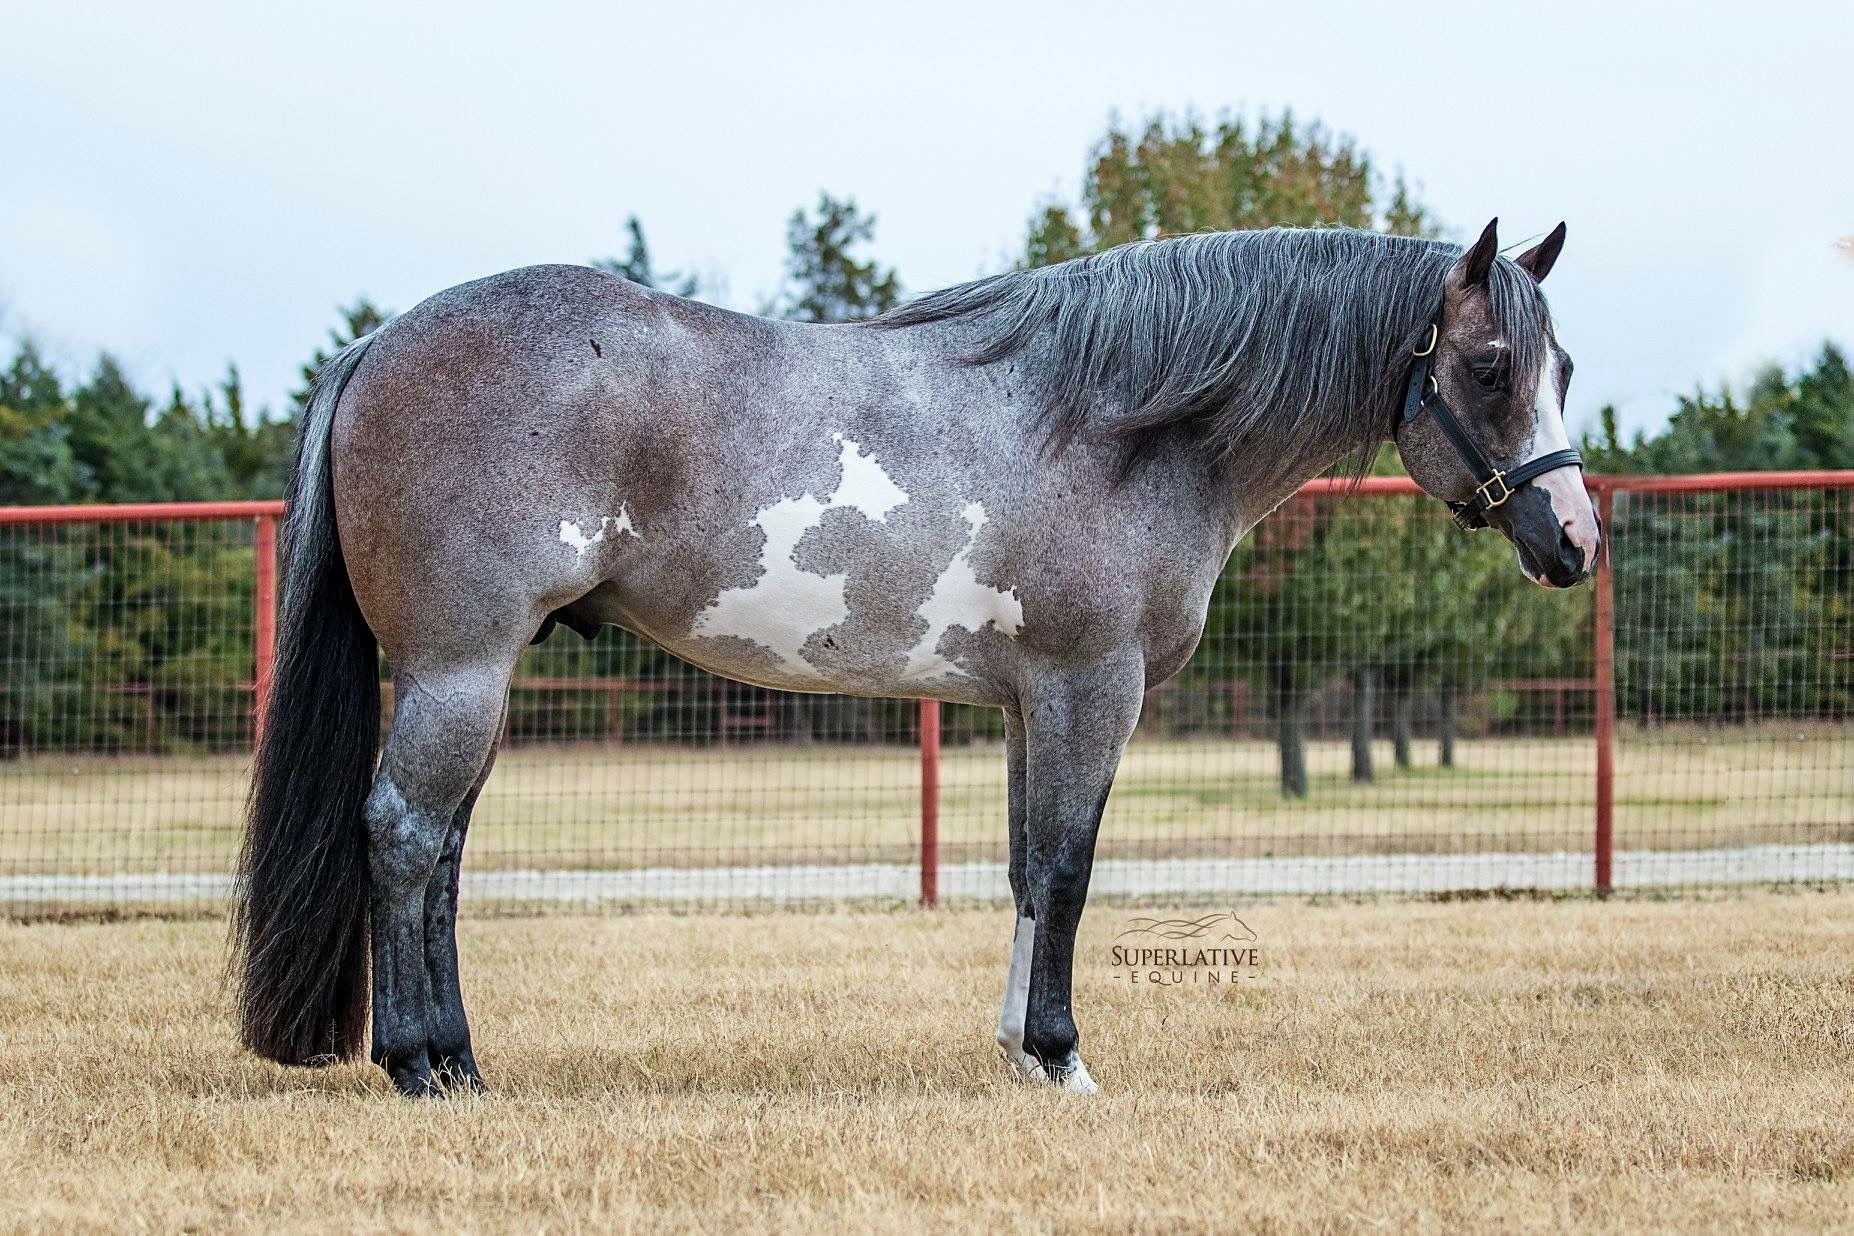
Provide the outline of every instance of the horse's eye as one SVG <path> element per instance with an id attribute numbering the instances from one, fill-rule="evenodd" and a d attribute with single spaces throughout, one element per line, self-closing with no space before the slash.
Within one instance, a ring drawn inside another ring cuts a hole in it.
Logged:
<path id="1" fill-rule="evenodd" d="M 1490 391 L 1503 390 L 1506 384 L 1508 367 L 1502 360 L 1470 365 L 1470 371 L 1475 381 L 1484 389 Z"/>

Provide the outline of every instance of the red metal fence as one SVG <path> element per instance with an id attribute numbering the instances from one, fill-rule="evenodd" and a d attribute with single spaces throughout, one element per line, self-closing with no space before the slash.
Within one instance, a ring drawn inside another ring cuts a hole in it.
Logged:
<path id="1" fill-rule="evenodd" d="M 1405 478 L 1369 478 L 1355 497 L 1333 482 L 1312 483 L 1238 549 L 1191 667 L 1150 699 L 1103 833 L 1104 887 L 1135 894 L 1656 885 L 1854 877 L 1854 472 L 1589 479 L 1612 543 L 1591 588 L 1554 596 L 1526 585 L 1492 534 L 1464 541 Z M 615 631 L 589 646 L 559 633 L 518 672 L 488 827 L 472 831 L 478 895 L 508 901 L 800 901 L 865 896 L 1002 896 L 1002 773 L 995 716 L 957 706 L 782 696 L 713 679 Z M 275 653 L 277 502 L 0 509 L 0 903 L 211 901 L 225 896 L 244 766 Z M 918 789 L 910 792 L 895 755 L 917 747 Z M 1420 744 L 1434 744 L 1437 769 L 1419 768 Z"/>

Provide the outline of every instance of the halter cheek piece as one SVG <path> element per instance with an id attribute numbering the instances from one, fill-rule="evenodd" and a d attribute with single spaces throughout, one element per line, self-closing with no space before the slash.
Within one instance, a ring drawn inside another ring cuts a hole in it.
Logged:
<path id="1" fill-rule="evenodd" d="M 1569 466 L 1583 467 L 1580 455 L 1573 448 L 1553 451 L 1503 471 L 1493 467 L 1465 431 L 1442 395 L 1433 373 L 1439 336 L 1439 322 L 1432 322 L 1427 347 L 1415 353 L 1406 389 L 1398 428 L 1408 425 L 1427 409 L 1477 483 L 1472 497 L 1464 502 L 1446 502 L 1458 526 L 1467 531 L 1487 527 L 1486 514 L 1509 500 L 1515 490 L 1545 473 Z"/>

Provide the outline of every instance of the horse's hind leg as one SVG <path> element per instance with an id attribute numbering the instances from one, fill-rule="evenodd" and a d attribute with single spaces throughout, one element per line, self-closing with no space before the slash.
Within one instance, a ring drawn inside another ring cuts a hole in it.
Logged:
<path id="1" fill-rule="evenodd" d="M 440 1085 L 482 1090 L 483 1082 L 474 1059 L 460 984 L 455 932 L 461 859 L 473 809 L 495 763 L 496 746 L 494 742 L 475 783 L 454 814 L 445 845 L 427 889 L 425 903 L 425 955 L 432 996 L 428 1053 L 434 1078 Z M 506 714 L 506 703 L 496 726 L 499 734 Z"/>
<path id="2" fill-rule="evenodd" d="M 372 883 L 373 1059 L 387 1070 L 398 1090 L 410 1094 L 434 1094 L 433 1056 L 453 1058 L 459 1045 L 449 1019 L 438 1017 L 438 999 L 455 1010 L 461 1027 L 461 1004 L 452 998 L 455 985 L 454 952 L 448 952 L 441 975 L 428 962 L 427 904 L 448 852 L 453 869 L 463 840 L 455 825 L 482 779 L 499 733 L 513 656 L 503 661 L 395 672 L 396 712 L 365 812 Z"/>

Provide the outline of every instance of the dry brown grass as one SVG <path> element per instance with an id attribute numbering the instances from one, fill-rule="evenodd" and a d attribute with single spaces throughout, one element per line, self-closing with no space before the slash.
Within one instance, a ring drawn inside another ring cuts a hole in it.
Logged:
<path id="1" fill-rule="evenodd" d="M 767 746 L 699 749 L 629 745 L 618 748 L 519 748 L 504 754 L 477 810 L 468 859 L 476 870 L 911 860 L 918 834 L 918 757 L 907 749 Z M 1592 832 L 1592 747 L 1589 738 L 1464 741 L 1455 771 L 1436 770 L 1433 743 L 1418 744 L 1418 768 L 1399 774 L 1381 743 L 1377 784 L 1353 786 L 1344 742 L 1310 743 L 1311 794 L 1305 801 L 1283 801 L 1275 790 L 1275 750 L 1262 742 L 1140 742 L 1129 749 L 1102 834 L 1101 856 L 1324 854 L 1586 850 Z M 1854 737 L 1846 725 L 1668 732 L 1651 741 L 1626 731 L 1619 749 L 1616 836 L 1620 848 L 1712 847 L 1755 842 L 1822 842 L 1854 839 Z M 36 759 L 0 768 L 0 869 L 8 872 L 225 871 L 238 844 L 243 761 L 181 758 Z M 942 774 L 942 857 L 948 862 L 1004 858 L 1002 752 L 991 744 L 948 749 Z"/>
<path id="2" fill-rule="evenodd" d="M 223 924 L 211 921 L 0 926 L 0 1212 L 16 1227 L 407 1230 L 819 1229 L 1252 1230 L 1840 1228 L 1854 1221 L 1854 892 L 1670 902 L 1272 903 L 1240 908 L 1263 950 L 1260 981 L 1226 989 L 1130 987 L 1111 972 L 1106 953 L 1122 911 L 1097 909 L 1087 922 L 1076 971 L 1086 1047 L 1106 1092 L 1086 1101 L 1008 1082 L 988 1045 L 1010 920 L 998 912 L 505 919 L 467 923 L 463 943 L 480 1053 L 496 1092 L 478 1101 L 406 1103 L 367 1066 L 286 1072 L 236 1052 L 218 983 Z"/>

